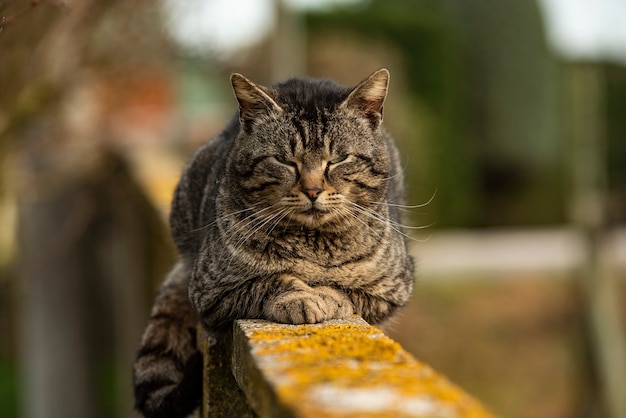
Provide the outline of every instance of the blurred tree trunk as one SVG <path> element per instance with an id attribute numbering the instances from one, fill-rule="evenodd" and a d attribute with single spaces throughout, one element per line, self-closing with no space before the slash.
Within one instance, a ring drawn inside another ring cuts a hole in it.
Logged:
<path id="1" fill-rule="evenodd" d="M 84 299 L 85 287 L 89 284 L 83 280 L 81 254 L 83 249 L 78 240 L 88 226 L 92 210 L 80 192 L 81 163 L 75 170 L 70 169 L 78 156 L 75 151 L 63 156 L 63 149 L 66 145 L 60 106 L 69 86 L 68 75 L 76 72 L 76 48 L 74 36 L 89 7 L 88 1 L 81 4 L 71 3 L 72 11 L 46 21 L 49 30 L 41 32 L 39 27 L 33 28 L 43 39 L 39 45 L 41 49 L 32 59 L 33 72 L 41 77 L 23 86 L 23 91 L 17 91 L 28 104 L 17 103 L 15 137 L 21 145 L 25 145 L 17 190 L 19 207 L 20 305 L 23 321 L 20 325 L 20 344 L 22 371 L 22 407 L 25 418 L 101 417 L 103 407 L 98 401 L 93 367 L 90 367 L 89 332 L 88 327 L 89 311 Z M 19 63 L 9 62 L 15 69 L 14 82 L 19 83 Z M 26 24 L 28 16 L 21 16 L 16 25 Z"/>
<path id="2" fill-rule="evenodd" d="M 573 180 L 572 217 L 575 224 L 580 230 L 584 240 L 586 257 L 580 271 L 580 281 L 586 309 L 588 338 L 592 357 L 595 377 L 599 385 L 598 391 L 599 405 L 608 418 L 626 418 L 626 349 L 618 295 L 619 290 L 614 276 L 608 267 L 605 248 L 606 238 L 607 152 L 604 126 L 605 120 L 605 103 L 603 71 L 601 66 L 592 64 L 574 64 L 571 70 L 571 98 L 572 176 Z"/>
<path id="3" fill-rule="evenodd" d="M 100 417 L 96 393 L 94 370 L 90 365 L 88 345 L 88 327 L 89 311 L 83 296 L 88 283 L 84 281 L 81 266 L 81 249 L 76 237 L 87 225 L 90 209 L 78 190 L 66 189 L 47 198 L 21 203 L 19 216 L 20 240 L 21 272 L 23 295 L 21 299 L 23 320 L 21 327 L 22 335 L 21 348 L 24 371 L 22 375 L 23 387 L 23 416 L 29 418 Z"/>
<path id="4" fill-rule="evenodd" d="M 171 256 L 161 220 L 130 175 L 122 159 L 117 155 L 104 153 L 105 163 L 92 172 L 70 180 L 61 187 L 35 197 L 21 196 L 19 217 L 22 301 L 22 342 L 24 417 L 91 417 L 130 416 L 132 412 L 132 391 L 130 373 L 138 340 L 145 323 L 149 290 L 154 276 L 162 276 Z M 58 178 L 59 173 L 46 170 L 45 175 Z"/>
<path id="5" fill-rule="evenodd" d="M 12 185 L 18 199 L 19 235 L 18 309 L 21 315 L 19 330 L 21 401 L 22 416 L 26 418 L 93 418 L 132 415 L 131 365 L 145 319 L 154 276 L 160 276 L 172 257 L 163 230 L 163 222 L 138 187 L 118 152 L 114 151 L 103 125 L 97 86 L 112 64 L 121 73 L 130 69 L 123 48 L 132 48 L 132 41 L 112 48 L 109 44 L 128 34 L 114 30 L 127 15 L 138 25 L 145 11 L 136 6 L 132 11 L 115 9 L 118 2 L 68 1 L 61 5 L 45 1 L 33 3 L 32 9 L 17 10 L 11 23 L 0 32 L 0 49 L 4 58 L 0 70 L 0 146 L 9 152 L 15 168 Z"/>

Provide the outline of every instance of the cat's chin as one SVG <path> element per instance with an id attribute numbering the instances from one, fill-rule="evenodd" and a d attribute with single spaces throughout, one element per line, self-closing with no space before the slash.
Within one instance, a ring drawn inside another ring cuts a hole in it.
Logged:
<path id="1" fill-rule="evenodd" d="M 294 219 L 299 223 L 309 228 L 319 228 L 323 226 L 329 222 L 333 217 L 330 211 L 324 211 L 313 207 L 294 216 Z"/>

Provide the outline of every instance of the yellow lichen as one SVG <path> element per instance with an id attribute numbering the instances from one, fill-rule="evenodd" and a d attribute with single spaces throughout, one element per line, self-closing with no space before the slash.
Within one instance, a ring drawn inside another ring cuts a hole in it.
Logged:
<path id="1" fill-rule="evenodd" d="M 393 341 L 376 328 L 368 325 L 339 324 L 319 326 L 308 325 L 287 327 L 278 325 L 266 325 L 246 332 L 254 355 L 276 387 L 276 391 L 284 402 L 295 406 L 307 416 L 323 417 L 342 416 L 337 411 L 325 410 L 310 396 L 314 388 L 331 385 L 335 390 L 383 388 L 393 391 L 395 397 L 431 399 L 439 405 L 445 405 L 447 413 L 454 411 L 453 417 L 484 418 L 492 416 L 478 402 L 424 364 L 416 360 Z M 397 411 L 366 413 L 367 417 L 403 416 Z"/>

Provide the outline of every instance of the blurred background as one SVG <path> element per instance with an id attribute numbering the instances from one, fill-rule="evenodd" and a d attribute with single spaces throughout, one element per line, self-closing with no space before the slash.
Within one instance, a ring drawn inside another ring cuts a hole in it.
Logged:
<path id="1" fill-rule="evenodd" d="M 423 205 L 409 212 L 407 223 L 416 227 L 414 250 L 419 264 L 414 300 L 389 327 L 389 333 L 417 357 L 441 371 L 505 418 L 626 417 L 626 359 L 624 350 L 626 286 L 626 3 L 621 0 L 324 0 L 177 0 L 147 1 L 0 0 L 0 415 L 4 418 L 132 417 L 130 369 L 155 289 L 175 258 L 166 222 L 172 192 L 187 158 L 202 142 L 219 132 L 236 108 L 228 76 L 234 70 L 263 85 L 300 75 L 329 78 L 352 86 L 381 66 L 391 70 L 391 84 L 385 110 L 385 125 L 398 141 L 409 186 L 409 205 Z"/>

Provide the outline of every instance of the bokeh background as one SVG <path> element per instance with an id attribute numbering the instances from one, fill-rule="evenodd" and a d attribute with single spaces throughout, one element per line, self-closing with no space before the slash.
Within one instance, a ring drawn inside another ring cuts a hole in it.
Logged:
<path id="1" fill-rule="evenodd" d="M 626 229 L 626 3 L 620 0 L 317 0 L 176 0 L 148 1 L 0 0 L 0 415 L 4 418 L 133 417 L 129 368 L 157 285 L 175 258 L 166 223 L 170 196 L 186 160 L 201 143 L 220 131 L 237 107 L 228 80 L 234 70 L 263 85 L 300 75 L 329 78 L 351 86 L 382 66 L 392 75 L 384 122 L 398 141 L 409 186 L 410 223 L 419 270 L 413 301 L 387 330 L 419 359 L 434 366 L 502 416 L 515 418 L 626 417 L 625 301 Z"/>

